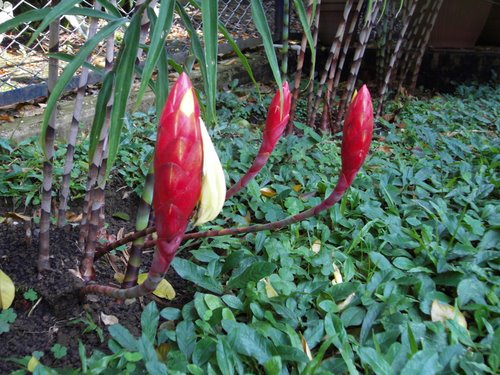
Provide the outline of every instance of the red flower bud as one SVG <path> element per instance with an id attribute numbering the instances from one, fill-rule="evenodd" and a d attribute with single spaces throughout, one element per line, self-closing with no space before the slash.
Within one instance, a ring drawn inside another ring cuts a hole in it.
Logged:
<path id="1" fill-rule="evenodd" d="M 283 100 L 281 101 L 279 89 L 272 99 L 267 115 L 265 128 L 263 134 L 263 141 L 258 153 L 252 165 L 245 175 L 226 193 L 226 200 L 247 185 L 263 167 L 266 163 L 283 132 L 288 122 L 291 104 L 291 96 L 288 84 L 285 80 L 283 84 Z"/>
<path id="2" fill-rule="evenodd" d="M 347 185 L 351 184 L 356 174 L 363 164 L 368 153 L 372 138 L 373 126 L 373 110 L 371 98 L 368 88 L 364 84 L 357 94 L 353 99 L 349 107 L 345 118 L 342 143 L 341 154 L 342 161 L 341 178 L 344 178 Z"/>
<path id="3" fill-rule="evenodd" d="M 168 267 L 200 196 L 203 158 L 203 150 L 200 126 L 199 107 L 193 87 L 187 75 L 182 73 L 172 88 L 160 118 L 154 160 L 155 177 L 153 206 L 155 212 L 159 254 L 161 269 Z"/>

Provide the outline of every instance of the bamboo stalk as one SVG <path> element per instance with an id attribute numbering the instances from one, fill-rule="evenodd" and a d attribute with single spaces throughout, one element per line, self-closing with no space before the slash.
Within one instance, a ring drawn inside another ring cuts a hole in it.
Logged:
<path id="1" fill-rule="evenodd" d="M 400 63 L 398 79 L 398 93 L 402 89 L 412 63 L 416 60 L 416 53 L 424 36 L 420 36 L 425 32 L 427 22 L 423 22 L 428 20 L 428 10 L 433 0 L 427 0 L 422 7 L 416 18 L 412 23 L 411 32 L 408 37 L 408 41 L 405 46 L 405 52 L 402 57 L 402 62 Z"/>
<path id="2" fill-rule="evenodd" d="M 321 0 L 318 0 L 316 6 L 316 12 L 313 25 L 312 25 L 311 30 L 312 36 L 313 34 L 314 50 L 316 51 L 318 37 L 319 29 L 319 22 L 321 10 Z M 311 69 L 309 80 L 309 86 L 307 100 L 307 107 L 308 111 L 307 116 L 310 117 L 310 112 L 312 111 L 311 104 L 313 100 L 314 90 L 314 78 L 315 70 Z M 309 126 L 313 126 L 315 124 L 309 124 Z"/>
<path id="3" fill-rule="evenodd" d="M 356 8 L 353 14 L 340 56 L 336 69 L 332 66 L 329 72 L 329 76 L 327 84 L 326 93 L 326 98 L 328 101 L 324 104 L 328 104 L 327 114 L 331 115 L 331 110 L 333 102 L 337 92 L 341 76 L 346 58 L 356 26 L 358 22 L 364 2 L 364 0 L 359 0 Z M 332 123 L 330 126 L 332 133 L 336 132 Z"/>
<path id="4" fill-rule="evenodd" d="M 337 123 L 341 122 L 349 102 L 348 98 L 352 97 L 357 78 L 369 38 L 369 37 L 377 19 L 381 3 L 381 0 L 375 0 L 373 6 L 372 13 L 360 32 L 359 43 L 355 51 L 348 78 L 346 88 L 339 105 L 339 111 L 337 115 Z"/>
<path id="5" fill-rule="evenodd" d="M 281 58 L 282 56 L 281 66 L 282 80 L 285 81 L 287 80 L 288 66 L 289 39 L 289 28 L 290 4 L 289 0 L 283 0 L 283 22 L 282 37 L 282 41 Z"/>
<path id="6" fill-rule="evenodd" d="M 113 100 L 111 95 L 106 107 L 105 119 L 101 130 L 99 142 L 94 153 L 92 162 L 89 167 L 89 172 L 83 206 L 79 237 L 79 247 L 84 250 L 86 246 L 86 241 L 89 231 L 89 216 L 92 202 L 91 197 L 92 191 L 97 182 L 97 178 L 100 161 L 102 157 L 103 149 L 109 128 L 109 125 Z M 105 72 L 108 73 L 112 70 L 114 58 L 114 33 L 107 38 L 106 43 L 105 66 Z M 111 3 L 116 6 L 116 0 L 112 0 Z"/>
<path id="7" fill-rule="evenodd" d="M 43 163 L 43 179 L 41 203 L 40 232 L 40 244 L 38 262 L 38 272 L 40 273 L 51 268 L 49 260 L 50 254 L 50 232 L 51 206 L 53 162 L 55 133 L 57 110 L 55 107 L 49 119 L 45 137 L 45 151 L 46 158 Z M 57 53 L 59 49 L 59 36 L 60 18 L 56 18 L 49 26 L 49 53 Z M 48 86 L 48 95 L 50 96 L 58 78 L 58 59 L 50 57 L 49 61 Z M 52 0 L 50 5 L 56 6 L 60 0 Z"/>
<path id="8" fill-rule="evenodd" d="M 293 131 L 293 122 L 295 115 L 302 74 L 304 63 L 307 44 L 307 38 L 305 32 L 303 33 L 297 60 L 297 66 L 295 74 L 294 87 L 293 86 L 292 97 L 290 115 L 289 122 L 287 130 L 287 134 L 291 134 Z M 314 0 L 309 0 L 306 11 L 307 20 L 309 24 L 311 23 L 313 6 Z"/>
<path id="9" fill-rule="evenodd" d="M 78 134 L 83 102 L 88 81 L 89 69 L 83 66 L 81 73 L 76 94 L 73 114 L 68 137 L 65 163 L 63 170 L 62 184 L 59 196 L 58 227 L 63 227 L 66 223 L 66 213 L 70 190 L 71 172 L 73 165 L 76 141 Z M 91 39 L 96 33 L 98 25 L 98 18 L 92 18 L 88 31 L 87 40 Z M 97 11 L 101 8 L 100 4 L 95 2 L 94 7 Z M 87 62 L 91 62 L 91 56 L 89 55 L 86 60 Z"/>
<path id="10" fill-rule="evenodd" d="M 417 80 L 421 65 L 423 57 L 429 41 L 431 33 L 435 23 L 441 7 L 443 0 L 438 0 L 433 3 L 431 8 L 429 20 L 427 26 L 426 31 L 420 45 L 414 67 L 410 83 L 410 89 L 414 90 L 416 88 Z"/>
<path id="11" fill-rule="evenodd" d="M 137 232 L 147 228 L 149 220 L 153 195 L 154 183 L 154 173 L 153 164 L 152 161 L 146 178 L 145 183 L 137 211 L 135 228 Z M 137 278 L 141 262 L 141 258 L 144 241 L 144 238 L 139 238 L 134 241 L 131 249 L 126 271 L 121 288 L 124 289 L 129 288 L 137 284 Z"/>
<path id="12" fill-rule="evenodd" d="M 314 118 L 319 107 L 320 102 L 323 95 L 323 91 L 328 75 L 329 71 L 332 67 L 332 65 L 336 67 L 340 53 L 340 48 L 345 34 L 347 21 L 353 5 L 353 0 L 347 0 L 344 8 L 342 21 L 338 25 L 335 37 L 332 43 L 327 60 L 324 67 L 316 93 L 316 96 L 311 114 L 313 118 L 307 120 L 309 124 L 316 122 Z M 321 130 L 326 131 L 323 120 L 321 123 Z"/>
<path id="13" fill-rule="evenodd" d="M 387 93 L 392 74 L 398 58 L 401 47 L 405 38 L 406 32 L 410 23 L 410 21 L 413 16 L 418 0 L 408 1 L 410 2 L 408 12 L 404 15 L 403 20 L 403 27 L 402 27 L 396 44 L 393 51 L 390 59 L 388 68 L 384 78 L 384 81 L 379 93 L 379 103 L 377 109 L 376 115 L 378 116 L 381 114 L 385 97 Z"/>

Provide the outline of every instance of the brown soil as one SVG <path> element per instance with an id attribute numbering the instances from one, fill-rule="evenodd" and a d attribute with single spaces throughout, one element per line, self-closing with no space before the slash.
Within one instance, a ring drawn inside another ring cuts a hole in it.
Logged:
<path id="1" fill-rule="evenodd" d="M 13 305 L 17 318 L 7 333 L 0 334 L 0 374 L 5 374 L 20 367 L 8 359 L 29 356 L 35 351 L 45 352 L 40 362 L 51 367 L 79 367 L 78 342 L 82 341 L 86 348 L 88 356 L 95 348 L 107 353 L 107 329 L 99 317 L 101 313 L 114 316 L 135 335 L 140 335 L 140 317 L 143 307 L 153 298 L 147 297 L 128 304 L 105 297 L 93 297 L 83 300 L 79 298 L 78 288 L 82 283 L 68 270 L 76 268 L 81 252 L 77 246 L 79 227 L 73 227 L 65 230 L 54 228 L 51 232 L 51 266 L 54 270 L 39 278 L 36 270 L 37 252 L 39 244 L 35 229 L 32 244 L 27 244 L 24 226 L 11 224 L 0 224 L 0 269 L 10 276 L 16 287 L 16 295 Z M 126 212 L 134 219 L 135 213 L 136 199 L 129 198 L 123 199 L 114 189 L 110 189 L 113 193 L 108 194 L 106 205 L 108 228 L 108 232 L 116 234 L 119 228 L 127 226 L 125 233 L 131 230 L 129 223 L 111 218 L 114 212 Z M 177 296 L 172 302 L 153 297 L 160 309 L 167 306 L 180 307 L 192 299 L 193 289 L 189 283 L 182 279 L 171 268 L 166 277 L 176 290 Z M 96 263 L 97 282 L 104 283 L 113 282 L 114 271 L 107 260 L 103 258 Z M 88 314 L 104 333 L 105 339 L 101 342 L 96 332 L 83 333 L 87 325 L 78 320 L 87 318 Z M 49 349 L 56 343 L 68 347 L 68 353 L 64 358 L 57 360 Z M 34 290 L 41 299 L 39 303 L 26 300 L 22 294 L 30 289 Z M 4 200 L 0 205 L 0 215 L 12 208 Z M 150 260 L 150 254 L 145 254 L 145 266 Z"/>

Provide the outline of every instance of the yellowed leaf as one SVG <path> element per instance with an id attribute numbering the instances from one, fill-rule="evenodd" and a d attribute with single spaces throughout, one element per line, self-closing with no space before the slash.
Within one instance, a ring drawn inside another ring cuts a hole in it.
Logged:
<path id="1" fill-rule="evenodd" d="M 318 240 L 315 240 L 311 247 L 312 252 L 316 254 L 320 252 L 321 248 L 321 240 L 317 239 Z"/>
<path id="2" fill-rule="evenodd" d="M 115 272 L 114 277 L 114 278 L 118 283 L 122 283 L 124 279 L 124 274 L 120 272 Z"/>
<path id="3" fill-rule="evenodd" d="M 332 284 L 339 284 L 343 282 L 342 274 L 341 274 L 340 270 L 334 262 L 332 265 L 333 269 L 334 273 L 333 271 L 334 279 L 332 280 Z"/>
<path id="4" fill-rule="evenodd" d="M 272 197 L 276 196 L 276 191 L 271 188 L 267 187 L 263 187 L 265 188 L 261 188 L 260 191 L 261 195 L 269 198 Z"/>
<path id="5" fill-rule="evenodd" d="M 269 278 L 265 278 L 261 280 L 264 282 L 265 286 L 266 294 L 268 298 L 273 298 L 278 296 L 278 294 L 270 282 Z"/>
<path id="6" fill-rule="evenodd" d="M 26 215 L 14 212 L 6 212 L 4 216 L 9 217 L 15 220 L 22 221 L 30 221 L 31 219 L 31 217 Z"/>
<path id="7" fill-rule="evenodd" d="M 1 270 L 0 271 L 0 308 L 4 310 L 9 308 L 14 300 L 15 294 L 15 288 L 14 284 L 8 275 Z"/>
<path id="8" fill-rule="evenodd" d="M 455 320 L 458 324 L 467 329 L 467 323 L 465 318 L 458 308 L 456 308 L 453 306 L 437 300 L 433 300 L 431 307 L 431 320 L 434 322 L 443 322 L 447 320 Z"/>
<path id="9" fill-rule="evenodd" d="M 313 360 L 312 354 L 309 347 L 307 342 L 304 336 L 300 333 L 302 349 L 309 359 L 309 360 Z"/>
<path id="10" fill-rule="evenodd" d="M 292 189 L 293 190 L 296 192 L 300 191 L 302 189 L 302 185 L 298 184 L 297 184 L 293 186 Z"/>
<path id="11" fill-rule="evenodd" d="M 116 324 L 120 323 L 117 317 L 113 315 L 108 315 L 102 312 L 100 314 L 101 321 L 102 321 L 104 325 L 108 326 Z"/>
<path id="12" fill-rule="evenodd" d="M 162 279 L 155 290 L 153 292 L 154 295 L 161 298 L 171 300 L 175 298 L 176 294 L 174 289 L 170 283 L 166 280 Z M 147 277 L 147 273 L 143 273 L 138 275 L 138 284 L 142 284 L 146 279 Z"/>
<path id="13" fill-rule="evenodd" d="M 355 293 L 351 293 L 346 299 L 338 304 L 338 307 L 340 311 L 344 310 L 353 300 L 355 296 Z"/>
<path id="14" fill-rule="evenodd" d="M 27 365 L 27 367 L 28 371 L 33 373 L 35 369 L 40 363 L 36 357 L 32 356 L 29 361 Z"/>

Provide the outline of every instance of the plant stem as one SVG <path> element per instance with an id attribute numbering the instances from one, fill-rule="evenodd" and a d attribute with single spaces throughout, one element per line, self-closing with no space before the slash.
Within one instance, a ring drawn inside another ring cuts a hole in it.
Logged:
<path id="1" fill-rule="evenodd" d="M 283 18 L 282 41 L 282 45 L 281 54 L 282 58 L 281 65 L 282 80 L 285 81 L 287 80 L 288 66 L 289 37 L 289 27 L 290 5 L 290 0 L 283 0 Z"/>
<path id="2" fill-rule="evenodd" d="M 147 174 L 140 202 L 137 211 L 136 224 L 135 226 L 137 232 L 147 228 L 150 216 L 154 185 L 154 171 L 153 164 L 152 162 Z M 137 284 L 138 271 L 140 267 L 142 251 L 144 242 L 144 238 L 139 238 L 134 241 L 131 249 L 126 271 L 122 285 L 122 289 L 131 287 Z"/>
<path id="3" fill-rule="evenodd" d="M 299 53 L 297 59 L 297 65 L 292 96 L 290 115 L 289 122 L 287 130 L 287 134 L 291 134 L 293 131 L 293 122 L 295 115 L 300 86 L 303 66 L 304 66 L 305 55 L 307 44 L 307 37 L 304 31 L 302 38 Z M 307 20 L 310 25 L 312 18 L 312 13 L 314 0 L 309 0 L 306 12 Z M 311 51 L 312 54 L 315 51 Z M 308 83 L 312 85 L 312 82 Z"/>
<path id="4" fill-rule="evenodd" d="M 88 80 L 89 73 L 89 69 L 83 66 L 81 73 L 76 94 L 74 108 L 67 145 L 66 157 L 63 172 L 62 184 L 59 196 L 58 227 L 63 227 L 66 223 L 66 213 L 70 190 L 71 171 L 73 167 L 73 163 L 76 143 L 81 115 L 82 107 Z M 98 25 L 98 18 L 92 18 L 88 31 L 87 40 L 91 39 L 96 33 Z M 101 8 L 100 4 L 95 2 L 94 7 L 97 11 Z M 91 56 L 89 55 L 86 60 L 87 62 L 91 62 Z"/>
<path id="5" fill-rule="evenodd" d="M 45 138 L 45 158 L 43 164 L 43 179 L 41 203 L 40 232 L 40 245 L 38 261 L 38 273 L 50 269 L 50 264 L 49 260 L 50 254 L 50 231 L 52 184 L 54 145 L 57 110 L 55 107 L 49 120 Z M 60 18 L 56 18 L 50 25 L 49 30 L 49 53 L 55 53 L 59 51 L 59 36 Z M 58 59 L 50 57 L 49 61 L 48 86 L 48 95 L 50 95 L 57 81 L 58 75 Z M 51 4 L 54 8 L 60 0 L 52 0 Z"/>
<path id="6" fill-rule="evenodd" d="M 342 175 L 332 193 L 326 199 L 316 206 L 302 212 L 279 221 L 263 224 L 258 224 L 244 227 L 228 228 L 217 230 L 211 230 L 202 232 L 186 233 L 183 237 L 183 241 L 200 238 L 213 237 L 231 235 L 237 235 L 256 232 L 266 230 L 277 230 L 297 222 L 301 221 L 318 214 L 334 205 L 340 200 L 347 189 L 350 185 Z M 132 234 L 125 237 L 121 240 L 111 243 L 97 250 L 96 257 L 100 257 L 117 247 L 139 238 L 155 232 L 155 227 L 150 227 L 146 229 Z M 145 242 L 143 248 L 148 248 L 156 245 L 156 240 Z"/>
<path id="7" fill-rule="evenodd" d="M 440 10 L 443 0 L 438 0 L 433 3 L 431 8 L 429 20 L 427 25 L 426 30 L 420 45 L 415 63 L 414 69 L 410 83 L 410 89 L 414 90 L 416 88 L 417 80 L 421 65 L 423 57 L 429 41 L 431 33 Z"/>
<path id="8" fill-rule="evenodd" d="M 359 43 L 355 51 L 345 91 L 339 105 L 339 111 L 337 115 L 337 123 L 341 123 L 346 109 L 354 92 L 356 81 L 370 35 L 377 19 L 381 3 L 381 0 L 374 0 L 373 8 L 368 20 L 363 27 L 359 36 Z"/>
<path id="9" fill-rule="evenodd" d="M 311 32 L 313 36 L 314 47 L 314 51 L 316 51 L 319 29 L 319 22 L 321 10 L 321 0 L 317 0 L 316 8 L 316 12 L 313 25 L 311 27 Z M 307 111 L 308 109 L 307 118 L 309 119 L 311 115 L 312 110 L 311 105 L 313 101 L 314 89 L 314 78 L 315 70 L 311 69 L 309 80 L 309 87 L 307 99 Z M 307 122 L 308 126 L 314 127 L 314 124 Z"/>
<path id="10" fill-rule="evenodd" d="M 396 44 L 392 53 L 387 71 L 385 75 L 383 85 L 380 90 L 379 95 L 379 102 L 376 113 L 378 117 L 382 111 L 384 99 L 387 93 L 393 70 L 398 58 L 401 47 L 405 38 L 406 33 L 411 19 L 415 10 L 418 0 L 411 1 L 410 7 L 407 14 L 403 15 L 403 26 L 401 30 Z"/>

